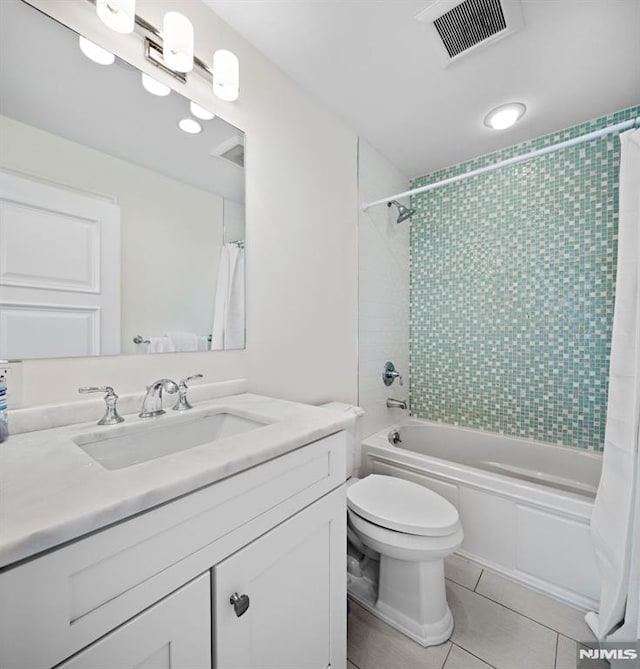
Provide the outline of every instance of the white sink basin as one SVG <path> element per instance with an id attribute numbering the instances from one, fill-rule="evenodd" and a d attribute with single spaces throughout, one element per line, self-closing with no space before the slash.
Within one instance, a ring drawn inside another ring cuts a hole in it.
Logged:
<path id="1" fill-rule="evenodd" d="M 79 435 L 72 440 L 91 457 L 107 469 L 114 470 L 120 469 L 182 451 L 262 427 L 263 423 L 227 412 L 201 414 L 191 417 L 158 417 L 136 425 L 114 428 L 112 432 L 99 432 Z"/>

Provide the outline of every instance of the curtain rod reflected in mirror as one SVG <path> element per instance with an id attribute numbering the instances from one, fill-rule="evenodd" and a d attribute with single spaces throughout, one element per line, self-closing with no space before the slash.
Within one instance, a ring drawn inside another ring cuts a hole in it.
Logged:
<path id="1" fill-rule="evenodd" d="M 244 348 L 244 133 L 169 88 L 160 95 L 143 86 L 139 70 L 118 58 L 108 67 L 89 60 L 79 48 L 78 35 L 20 0 L 3 0 L 0 53 L 0 85 L 3 91 L 0 121 L 3 149 L 0 164 L 1 231 L 5 247 L 0 268 L 0 358 L 19 359 L 116 354 L 142 354 L 156 350 L 198 350 Z M 132 343 L 134 334 L 142 332 L 150 341 L 172 337 L 172 346 L 157 349 Z M 186 119 L 200 125 L 198 134 L 184 133 L 179 124 Z"/>

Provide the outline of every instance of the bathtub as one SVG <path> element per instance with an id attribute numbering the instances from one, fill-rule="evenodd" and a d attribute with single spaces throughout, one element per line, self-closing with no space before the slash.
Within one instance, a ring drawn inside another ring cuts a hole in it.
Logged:
<path id="1" fill-rule="evenodd" d="M 362 443 L 362 475 L 374 473 L 394 476 L 417 482 L 439 493 L 458 508 L 466 539 L 458 553 L 509 577 L 572 605 L 590 609 L 596 607 L 599 594 L 599 577 L 589 531 L 589 524 L 601 469 L 602 457 L 598 454 L 575 449 L 419 420 L 410 420 L 365 438 Z"/>

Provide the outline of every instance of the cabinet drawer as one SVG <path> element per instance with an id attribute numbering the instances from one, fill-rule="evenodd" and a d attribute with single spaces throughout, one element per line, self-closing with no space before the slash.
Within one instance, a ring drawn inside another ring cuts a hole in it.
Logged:
<path id="1" fill-rule="evenodd" d="M 88 648 L 75 655 L 55 669 L 165 669 L 211 669 L 211 657 L 210 576 L 208 572 L 142 613 Z"/>
<path id="2" fill-rule="evenodd" d="M 341 432 L 320 440 L 72 543 L 0 574 L 0 666 L 16 669 L 47 669 L 88 645 L 290 516 L 344 482 L 346 475 L 345 433 Z"/>

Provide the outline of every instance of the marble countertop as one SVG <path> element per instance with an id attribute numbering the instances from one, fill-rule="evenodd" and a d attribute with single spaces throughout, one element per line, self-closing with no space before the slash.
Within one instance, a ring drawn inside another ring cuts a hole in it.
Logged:
<path id="1" fill-rule="evenodd" d="M 111 430 L 152 420 L 169 424 L 177 420 L 184 420 L 184 414 L 175 412 L 144 421 L 135 415 L 125 415 L 126 421 L 118 426 L 97 427 L 96 420 L 13 435 L 0 446 L 0 569 L 148 509 L 284 454 L 311 442 L 351 426 L 355 419 L 352 414 L 335 412 L 313 406 L 244 393 L 200 402 L 188 415 L 194 417 L 213 408 L 237 413 L 267 425 L 254 430 L 117 470 L 107 470 L 71 440 L 79 435 Z"/>

